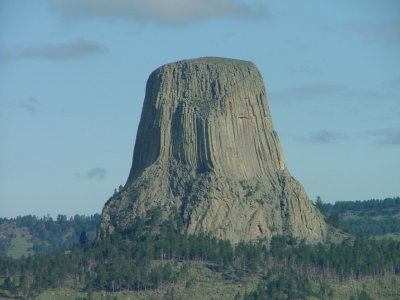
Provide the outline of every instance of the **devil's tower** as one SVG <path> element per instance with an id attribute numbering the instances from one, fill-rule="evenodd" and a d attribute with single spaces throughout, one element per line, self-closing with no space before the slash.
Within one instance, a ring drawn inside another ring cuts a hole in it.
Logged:
<path id="1" fill-rule="evenodd" d="M 145 98 L 134 150 L 132 167 L 125 188 L 109 200 L 103 210 L 100 231 L 109 233 L 115 231 L 123 231 L 131 225 L 136 216 L 144 217 L 147 211 L 159 207 L 165 219 L 177 212 L 185 225 L 185 232 L 198 234 L 203 233 L 234 242 L 262 239 L 270 240 L 273 235 L 289 235 L 304 238 L 310 243 L 325 240 L 327 228 L 322 216 L 314 207 L 305 193 L 303 188 L 290 174 L 286 167 L 282 149 L 276 132 L 273 127 L 262 77 L 254 64 L 245 61 L 219 58 L 199 58 L 164 65 L 153 72 L 148 79 Z"/>

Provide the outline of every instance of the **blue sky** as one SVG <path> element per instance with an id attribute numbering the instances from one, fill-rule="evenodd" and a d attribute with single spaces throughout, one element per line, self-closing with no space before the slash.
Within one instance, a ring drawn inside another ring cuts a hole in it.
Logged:
<path id="1" fill-rule="evenodd" d="M 132 153 L 143 100 L 146 80 L 151 71 L 163 64 L 183 59 L 205 56 L 218 56 L 250 60 L 256 64 L 264 77 L 274 124 L 283 145 L 289 170 L 304 186 L 311 199 L 319 195 L 327 202 L 400 196 L 400 4 L 398 0 L 306 1 L 184 0 L 1 0 L 0 8 L 0 217 L 23 215 L 91 214 L 99 211 L 117 186 L 125 183 L 131 166 Z"/>

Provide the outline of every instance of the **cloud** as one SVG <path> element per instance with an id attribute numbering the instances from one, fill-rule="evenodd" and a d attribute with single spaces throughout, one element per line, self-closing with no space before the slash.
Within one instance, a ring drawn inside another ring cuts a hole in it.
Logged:
<path id="1" fill-rule="evenodd" d="M 322 130 L 317 131 L 313 132 L 310 132 L 308 137 L 306 138 L 301 138 L 300 140 L 308 142 L 317 143 L 325 143 L 323 144 L 338 142 L 336 141 L 347 139 L 347 136 L 343 135 L 343 134 L 330 131 L 324 129 Z"/>
<path id="2" fill-rule="evenodd" d="M 75 173 L 74 175 L 79 178 L 96 179 L 104 179 L 107 173 L 107 170 L 103 168 L 99 167 L 94 167 L 96 168 L 89 169 L 84 175 L 81 173 Z"/>
<path id="3" fill-rule="evenodd" d="M 131 30 L 127 32 L 127 35 L 139 35 L 143 33 L 142 31 L 138 30 Z"/>
<path id="4" fill-rule="evenodd" d="M 400 144 L 400 128 L 388 128 L 384 129 L 380 129 L 367 131 L 365 133 L 369 136 L 375 138 L 377 143 L 383 145 L 394 145 L 399 146 Z"/>
<path id="5" fill-rule="evenodd" d="M 230 18 L 248 18 L 261 17 L 267 15 L 264 6 L 251 6 L 238 0 L 112 0 L 48 0 L 50 8 L 60 13 L 66 18 L 75 19 L 93 17 L 99 17 L 120 18 L 138 21 L 151 21 L 164 24 L 176 26 L 183 25 L 211 18 L 227 17 Z"/>
<path id="6" fill-rule="evenodd" d="M 36 110 L 39 104 L 39 101 L 35 98 L 31 96 L 28 96 L 30 97 L 24 99 L 20 101 L 20 106 L 29 112 L 32 113 L 36 112 Z"/>
<path id="7" fill-rule="evenodd" d="M 395 43 L 400 42 L 400 21 L 391 21 L 393 22 L 379 23 L 361 23 L 343 24 L 335 26 L 322 26 L 318 29 L 325 31 L 334 31 L 338 30 L 341 31 L 345 31 L 357 34 L 362 37 L 363 41 L 368 43 L 375 42 L 393 42 Z"/>
<path id="8" fill-rule="evenodd" d="M 315 65 L 296 65 L 298 66 L 293 66 L 289 67 L 289 70 L 294 73 L 302 75 L 306 75 L 313 76 L 313 77 L 322 75 L 323 73 L 320 67 Z"/>
<path id="9" fill-rule="evenodd" d="M 6 60 L 29 58 L 35 58 L 53 60 L 59 60 L 76 59 L 83 58 L 89 56 L 106 52 L 106 48 L 102 45 L 98 43 L 91 41 L 81 39 L 71 42 L 67 43 L 51 44 L 45 44 L 40 46 L 34 47 L 17 47 L 9 49 L 0 50 L 0 60 Z"/>
<path id="10" fill-rule="evenodd" d="M 87 171 L 86 176 L 87 178 L 92 179 L 103 179 L 105 176 L 107 172 L 107 170 L 103 168 L 97 167 L 95 168 L 93 168 Z"/>
<path id="11" fill-rule="evenodd" d="M 375 42 L 379 41 L 396 42 L 400 42 L 400 21 L 393 22 L 380 24 L 367 23 L 369 24 L 353 24 L 343 25 L 343 29 L 356 33 L 360 34 L 365 42 Z"/>
<path id="12" fill-rule="evenodd" d="M 315 98 L 324 97 L 347 98 L 369 98 L 367 99 L 385 98 L 389 96 L 372 90 L 352 88 L 344 85 L 336 84 L 312 84 L 308 85 L 290 88 L 280 92 L 275 95 L 275 98 Z"/>
<path id="13" fill-rule="evenodd" d="M 382 82 L 382 86 L 386 88 L 395 89 L 399 90 L 400 88 L 400 77 L 396 78 L 393 78 L 393 79 Z"/>

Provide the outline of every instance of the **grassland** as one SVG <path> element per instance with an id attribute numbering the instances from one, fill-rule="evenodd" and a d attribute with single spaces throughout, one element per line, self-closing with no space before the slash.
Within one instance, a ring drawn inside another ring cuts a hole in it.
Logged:
<path id="1" fill-rule="evenodd" d="M 175 283 L 161 286 L 157 289 L 137 291 L 129 291 L 107 292 L 103 291 L 90 293 L 84 292 L 79 292 L 69 288 L 63 288 L 48 290 L 39 295 L 34 299 L 49 300 L 55 299 L 66 300 L 74 300 L 78 298 L 88 298 L 105 300 L 112 299 L 116 299 L 120 300 L 125 299 L 186 299 L 190 300 L 205 299 L 234 299 L 239 296 L 241 300 L 244 294 L 256 288 L 258 282 L 263 280 L 261 275 L 255 275 L 251 277 L 245 277 L 238 280 L 226 273 L 222 273 L 213 271 L 212 265 L 202 262 L 189 262 L 187 277 Z M 312 288 L 315 295 L 308 298 L 311 300 L 347 300 L 352 296 L 356 295 L 357 291 L 365 290 L 374 300 L 396 300 L 400 299 L 400 275 L 396 276 L 387 276 L 367 277 L 357 280 L 347 280 L 341 282 L 337 280 L 329 280 L 325 282 L 333 292 L 332 296 L 323 295 L 320 293 L 321 287 L 321 283 L 317 280 L 312 281 Z"/>
<path id="2" fill-rule="evenodd" d="M 33 253 L 31 249 L 33 245 L 31 241 L 32 237 L 27 228 L 23 227 L 19 227 L 12 223 L 1 224 L 0 232 L 2 233 L 3 238 L 10 238 L 10 246 L 8 247 L 6 255 L 14 258 L 18 258 L 24 256 L 26 256 Z"/>

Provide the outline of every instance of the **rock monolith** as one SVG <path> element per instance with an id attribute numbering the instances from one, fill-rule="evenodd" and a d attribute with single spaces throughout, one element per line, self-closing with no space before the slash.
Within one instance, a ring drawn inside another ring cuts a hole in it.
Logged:
<path id="1" fill-rule="evenodd" d="M 246 61 L 221 58 L 207 57 L 180 61 L 162 66 L 154 71 L 148 79 L 142 113 L 137 133 L 131 170 L 124 188 L 106 203 L 103 210 L 100 231 L 106 234 L 116 231 L 123 232 L 130 226 L 136 217 L 145 217 L 149 210 L 159 208 L 162 213 L 162 218 L 166 219 L 177 213 L 183 222 L 185 234 L 206 234 L 233 242 L 262 240 L 269 241 L 273 235 L 289 235 L 302 238 L 311 243 L 321 242 L 326 238 L 328 229 L 321 214 L 308 198 L 301 184 L 292 177 L 287 169 L 281 145 L 273 126 L 262 77 L 254 64 Z"/>

